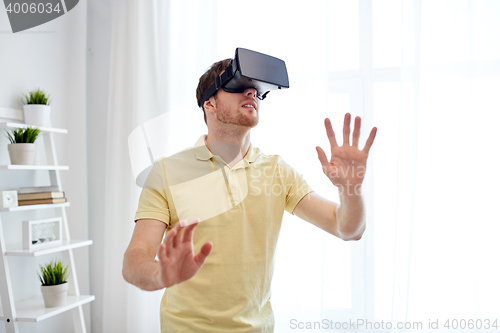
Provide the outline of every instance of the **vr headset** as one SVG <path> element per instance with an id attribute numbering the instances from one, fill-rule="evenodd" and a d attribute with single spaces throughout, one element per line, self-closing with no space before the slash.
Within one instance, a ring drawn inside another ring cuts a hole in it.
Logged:
<path id="1" fill-rule="evenodd" d="M 283 60 L 267 55 L 246 49 L 242 48 L 237 48 L 231 65 L 227 67 L 223 73 L 215 78 L 215 82 L 209 87 L 202 97 L 200 101 L 199 107 L 202 107 L 205 101 L 211 97 L 220 88 L 229 93 L 240 93 L 249 88 L 255 88 L 257 91 L 257 97 L 262 101 L 270 91 L 285 88 L 289 88 L 288 76 L 286 66 Z"/>

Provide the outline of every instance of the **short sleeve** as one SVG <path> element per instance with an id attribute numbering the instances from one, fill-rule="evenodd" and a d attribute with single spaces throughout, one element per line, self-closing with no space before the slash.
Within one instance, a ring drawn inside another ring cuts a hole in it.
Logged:
<path id="1" fill-rule="evenodd" d="M 305 195 L 313 191 L 312 187 L 308 184 L 300 173 L 288 164 L 280 157 L 279 166 L 281 170 L 284 181 L 284 186 L 286 190 L 286 203 L 285 210 L 292 214 L 296 206 Z"/>
<path id="2" fill-rule="evenodd" d="M 148 175 L 144 185 L 139 200 L 138 207 L 134 219 L 135 222 L 139 219 L 155 219 L 170 225 L 170 214 L 166 191 L 166 184 L 163 172 L 162 164 L 160 161 L 156 161 L 153 166 Z"/>

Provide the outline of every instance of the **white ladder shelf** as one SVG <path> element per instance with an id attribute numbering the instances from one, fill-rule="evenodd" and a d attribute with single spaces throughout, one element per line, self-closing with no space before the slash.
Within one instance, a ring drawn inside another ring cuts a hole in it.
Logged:
<path id="1" fill-rule="evenodd" d="M 73 249 L 92 245 L 92 240 L 72 240 L 69 233 L 66 209 L 70 204 L 69 202 L 59 204 L 46 204 L 5 208 L 0 208 L 0 293 L 1 299 L 0 320 L 5 321 L 6 333 L 19 333 L 18 322 L 37 322 L 70 310 L 73 318 L 74 329 L 75 333 L 85 333 L 86 329 L 82 306 L 96 299 L 94 295 L 80 295 L 73 253 Z M 26 256 L 31 257 L 49 254 L 57 252 L 62 252 L 71 273 L 68 280 L 69 286 L 68 300 L 64 306 L 52 308 L 45 308 L 41 295 L 36 297 L 18 302 L 14 302 L 11 280 L 7 258 L 9 256 Z M 56 208 L 62 218 L 63 226 L 63 241 L 60 246 L 31 251 L 21 249 L 7 250 L 6 248 L 1 215 L 20 211 L 49 208 Z M 52 186 L 57 186 L 60 192 L 62 190 L 59 171 L 68 170 L 68 166 L 58 166 L 53 137 L 54 133 L 67 133 L 67 129 L 61 129 L 45 127 L 40 127 L 43 138 L 48 165 L 21 166 L 17 165 L 0 165 L 0 169 L 13 170 L 47 170 L 50 174 L 50 181 Z M 0 119 L 15 119 L 12 121 L 0 122 L 0 128 L 23 128 L 29 126 L 23 123 L 15 122 L 23 120 L 22 110 L 0 108 Z"/>

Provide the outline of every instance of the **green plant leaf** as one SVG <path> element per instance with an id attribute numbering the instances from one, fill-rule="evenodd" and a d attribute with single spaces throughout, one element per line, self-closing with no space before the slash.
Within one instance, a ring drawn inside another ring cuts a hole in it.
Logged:
<path id="1" fill-rule="evenodd" d="M 68 266 L 63 267 L 62 262 L 58 260 L 56 261 L 52 261 L 44 266 L 41 265 L 40 268 L 41 273 L 37 274 L 42 285 L 46 286 L 63 284 L 67 282 L 67 278 L 69 274 L 68 271 Z"/>
<path id="2" fill-rule="evenodd" d="M 26 127 L 28 128 L 23 128 L 13 129 L 10 133 L 6 131 L 7 133 L 8 138 L 11 143 L 34 143 L 38 136 L 40 132 L 40 129 L 36 127 L 34 128 L 30 126 Z"/>
<path id="3" fill-rule="evenodd" d="M 49 97 L 51 97 L 44 92 L 44 91 L 39 88 L 38 89 L 31 91 L 26 92 L 28 93 L 23 94 L 23 104 L 27 105 L 30 104 L 34 104 L 49 105 Z"/>

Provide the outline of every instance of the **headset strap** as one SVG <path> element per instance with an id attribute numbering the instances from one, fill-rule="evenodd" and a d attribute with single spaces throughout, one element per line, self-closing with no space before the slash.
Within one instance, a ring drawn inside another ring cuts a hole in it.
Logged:
<path id="1" fill-rule="evenodd" d="M 225 84 L 234 76 L 232 63 L 231 65 L 227 67 L 223 73 L 215 78 L 214 82 L 207 90 L 203 95 L 201 100 L 200 101 L 201 105 L 200 103 L 199 107 L 202 107 L 205 101 L 210 98 L 213 94 L 215 94 L 217 90 Z"/>

